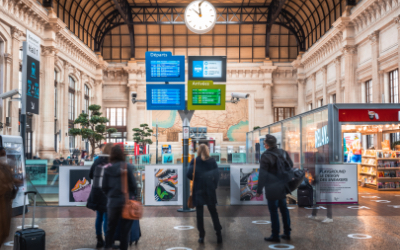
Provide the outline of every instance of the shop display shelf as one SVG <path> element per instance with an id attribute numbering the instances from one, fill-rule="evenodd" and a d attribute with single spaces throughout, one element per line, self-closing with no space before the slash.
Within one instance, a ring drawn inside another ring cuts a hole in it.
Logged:
<path id="1" fill-rule="evenodd" d="M 371 185 L 376 186 L 376 182 L 375 184 L 373 183 L 363 183 L 367 185 Z"/>
<path id="2" fill-rule="evenodd" d="M 378 180 L 400 180 L 400 177 L 377 177 Z"/>
<path id="3" fill-rule="evenodd" d="M 400 170 L 400 167 L 395 167 L 391 168 L 377 168 L 377 170 L 383 170 L 381 171 L 388 170 Z"/>
<path id="4" fill-rule="evenodd" d="M 371 158 L 376 158 L 376 156 L 362 155 L 362 157 Z"/>
<path id="5" fill-rule="evenodd" d="M 360 172 L 360 174 L 368 175 L 372 176 L 376 176 L 376 174 L 373 174 L 364 172 Z"/>
<path id="6" fill-rule="evenodd" d="M 400 158 L 377 158 L 377 160 L 387 160 L 391 161 L 396 160 L 400 160 Z"/>
<path id="7" fill-rule="evenodd" d="M 376 167 L 376 164 L 365 164 L 362 163 L 358 165 L 367 166 Z"/>
<path id="8" fill-rule="evenodd" d="M 400 191 L 400 188 L 379 188 L 376 190 L 381 191 Z"/>

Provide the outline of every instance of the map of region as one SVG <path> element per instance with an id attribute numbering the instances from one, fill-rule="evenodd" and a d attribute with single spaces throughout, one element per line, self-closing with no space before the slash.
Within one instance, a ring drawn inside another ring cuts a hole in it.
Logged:
<path id="1" fill-rule="evenodd" d="M 224 141 L 246 141 L 246 134 L 249 130 L 248 113 L 248 100 L 242 100 L 236 104 L 230 103 L 226 103 L 226 110 L 222 111 L 211 111 L 196 110 L 190 122 L 190 127 L 207 127 L 207 133 L 222 133 Z M 158 122 L 159 132 L 159 141 L 178 141 L 178 136 L 176 135 L 182 131 L 182 122 L 178 112 L 176 111 L 152 111 L 152 125 L 155 132 L 156 122 Z"/>

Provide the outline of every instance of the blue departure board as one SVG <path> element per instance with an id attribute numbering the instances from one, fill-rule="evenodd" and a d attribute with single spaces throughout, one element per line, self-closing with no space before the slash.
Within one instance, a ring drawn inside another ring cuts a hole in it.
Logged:
<path id="1" fill-rule="evenodd" d="M 180 94 L 180 89 L 171 89 L 159 88 L 155 88 L 151 90 L 152 100 L 152 104 L 155 105 L 163 105 L 167 104 L 172 105 L 178 105 L 181 103 Z"/>
<path id="2" fill-rule="evenodd" d="M 146 64 L 146 82 L 185 82 L 185 56 L 173 56 L 171 52 L 164 52 L 147 51 L 145 55 Z"/>
<path id="3" fill-rule="evenodd" d="M 186 105 L 185 98 L 185 84 L 146 84 L 147 110 L 184 110 Z"/>
<path id="4" fill-rule="evenodd" d="M 179 78 L 180 76 L 180 61 L 151 61 L 151 77 L 153 78 L 157 77 L 158 78 Z"/>

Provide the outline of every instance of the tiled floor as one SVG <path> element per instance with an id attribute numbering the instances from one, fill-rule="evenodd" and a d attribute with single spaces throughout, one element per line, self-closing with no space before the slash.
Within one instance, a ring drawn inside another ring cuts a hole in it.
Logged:
<path id="1" fill-rule="evenodd" d="M 320 223 L 326 213 L 324 209 L 319 209 L 319 221 L 312 221 L 305 217 L 310 214 L 311 210 L 294 206 L 290 211 L 292 222 L 292 240 L 282 244 L 291 244 L 275 249 L 288 249 L 292 246 L 298 249 L 400 249 L 400 193 L 388 192 L 379 192 L 369 189 L 360 189 L 360 209 L 352 209 L 347 206 L 333 206 L 334 223 L 328 224 Z M 217 206 L 223 228 L 224 243 L 219 247 L 216 243 L 216 239 L 208 212 L 205 215 L 206 237 L 205 244 L 200 246 L 197 242 L 198 236 L 196 229 L 184 231 L 175 230 L 173 226 L 184 225 L 196 226 L 195 213 L 180 213 L 176 212 L 177 207 L 145 207 L 144 217 L 141 221 L 142 237 L 137 246 L 132 246 L 131 249 L 158 249 L 163 250 L 175 247 L 185 247 L 191 249 L 273 249 L 273 244 L 266 243 L 262 238 L 270 235 L 270 225 L 256 225 L 251 221 L 260 220 L 269 220 L 268 208 L 264 206 Z M 95 246 L 94 225 L 95 213 L 83 207 L 40 207 L 37 213 L 37 224 L 46 231 L 46 249 L 68 249 L 91 248 Z M 349 238 L 348 234 L 366 234 L 373 237 L 369 239 L 357 239 Z M 16 231 L 16 226 L 21 224 L 21 217 L 13 218 L 12 233 Z M 12 247 L 3 246 L 1 250 L 11 250 Z M 12 235 L 8 240 L 12 241 Z"/>

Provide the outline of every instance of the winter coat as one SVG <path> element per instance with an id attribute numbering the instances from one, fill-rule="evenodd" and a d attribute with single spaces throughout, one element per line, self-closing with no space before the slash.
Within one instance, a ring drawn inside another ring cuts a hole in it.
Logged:
<path id="1" fill-rule="evenodd" d="M 116 208 L 123 207 L 125 203 L 125 196 L 122 189 L 121 169 L 126 162 L 117 162 L 106 168 L 105 169 L 103 178 L 102 189 L 106 195 L 108 199 L 107 208 Z M 128 175 L 128 184 L 129 198 L 132 199 L 136 194 L 137 187 L 136 186 L 136 181 L 132 171 L 133 166 L 127 163 Z"/>
<path id="2" fill-rule="evenodd" d="M 87 202 L 87 207 L 95 211 L 107 212 L 107 197 L 104 193 L 102 189 L 102 181 L 104 173 L 105 168 L 109 162 L 109 155 L 100 155 L 93 163 L 90 170 L 89 177 L 93 180 L 92 189 Z"/>
<path id="3" fill-rule="evenodd" d="M 285 199 L 287 194 L 290 192 L 287 185 L 286 181 L 279 175 L 276 162 L 277 161 L 277 157 L 268 152 L 272 152 L 283 156 L 289 163 L 290 167 L 293 167 L 293 163 L 290 157 L 287 152 L 276 147 L 271 147 L 264 152 L 261 157 L 260 166 L 257 194 L 262 194 L 262 190 L 265 186 L 265 193 L 266 199 L 271 200 L 276 200 Z"/>
<path id="4" fill-rule="evenodd" d="M 12 215 L 12 201 L 15 197 L 18 190 L 17 185 L 20 185 L 19 181 L 15 180 L 9 166 L 4 164 L 0 164 L 0 248 L 4 242 L 9 235 Z"/>
<path id="5" fill-rule="evenodd" d="M 217 204 L 216 189 L 218 185 L 219 177 L 218 166 L 214 158 L 210 158 L 204 162 L 199 155 L 196 160 L 195 178 L 193 184 L 193 202 L 194 206 L 211 205 Z M 189 168 L 187 173 L 187 177 L 191 180 L 193 180 L 193 172 L 194 160 L 192 160 Z"/>

